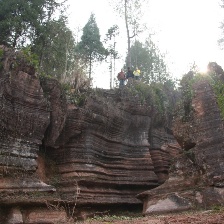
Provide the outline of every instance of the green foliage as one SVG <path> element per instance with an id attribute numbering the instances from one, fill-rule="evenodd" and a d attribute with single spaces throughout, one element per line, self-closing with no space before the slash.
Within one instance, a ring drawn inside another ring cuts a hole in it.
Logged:
<path id="1" fill-rule="evenodd" d="M 31 51 L 30 47 L 25 47 L 27 48 L 23 48 L 22 51 L 23 55 L 28 63 L 36 69 L 38 68 L 38 59 L 39 59 L 37 55 L 31 52 Z"/>
<path id="2" fill-rule="evenodd" d="M 75 61 L 75 41 L 72 33 L 70 29 L 66 25 L 66 21 L 64 17 L 60 17 L 58 21 L 50 21 L 45 24 L 43 28 L 43 35 L 40 35 L 35 41 L 32 47 L 32 51 L 36 53 L 39 57 L 39 62 L 40 72 L 47 73 L 45 74 L 50 74 L 61 82 L 66 82 L 67 78 L 72 76 L 73 70 L 76 69 L 77 64 Z"/>
<path id="3" fill-rule="evenodd" d="M 50 20 L 53 15 L 53 12 L 61 5 L 55 0 L 23 0 L 17 1 L 19 0 L 1 0 L 0 15 L 0 44 L 5 44 L 11 47 L 20 48 L 27 45 L 27 43 L 32 43 L 37 36 L 41 35 L 40 31 L 43 25 L 46 21 Z"/>
<path id="4" fill-rule="evenodd" d="M 43 81 L 47 79 L 54 79 L 54 77 L 52 75 L 46 74 L 42 72 L 42 73 L 39 74 L 39 78 L 42 82 Z"/>
<path id="5" fill-rule="evenodd" d="M 165 94 L 164 90 L 163 89 L 163 85 L 160 83 L 154 83 L 152 86 L 151 84 L 152 88 L 152 97 L 154 101 L 154 104 L 159 112 L 162 113 L 166 112 L 165 111 L 165 106 L 164 102 L 167 100 Z"/>
<path id="6" fill-rule="evenodd" d="M 153 83 L 150 85 L 148 85 L 142 82 L 135 82 L 135 84 L 130 86 L 128 89 L 129 92 L 133 95 L 137 95 L 140 99 L 141 104 L 145 104 L 145 103 L 149 104 L 157 109 L 158 112 L 163 113 L 164 113 L 165 109 L 164 102 L 166 102 L 168 100 L 165 93 L 164 88 L 164 84 L 160 83 Z"/>
<path id="7" fill-rule="evenodd" d="M 117 25 L 113 25 L 112 27 L 108 29 L 106 36 L 105 43 L 107 44 L 106 55 L 107 56 L 109 56 L 109 63 L 110 81 L 110 89 L 114 88 L 113 87 L 113 82 L 112 78 L 113 68 L 115 74 L 115 60 L 120 57 L 118 57 L 118 53 L 115 49 L 116 43 L 116 38 L 119 33 L 119 27 Z"/>
<path id="8" fill-rule="evenodd" d="M 192 99 L 194 95 L 193 86 L 196 82 L 203 81 L 207 80 L 212 86 L 215 94 L 216 94 L 216 98 L 219 108 L 221 112 L 222 119 L 224 119 L 224 83 L 220 81 L 215 74 L 205 74 L 199 73 L 195 74 L 192 72 L 187 73 L 189 74 L 185 74 L 180 82 L 180 87 L 182 94 L 182 101 L 181 103 L 184 110 L 183 118 L 184 120 L 188 119 L 190 114 L 192 110 Z"/>
<path id="9" fill-rule="evenodd" d="M 177 93 L 172 82 L 162 83 L 152 83 L 148 85 L 142 82 L 135 81 L 132 85 L 128 86 L 127 91 L 129 92 L 130 96 L 134 96 L 134 99 L 137 99 L 138 103 L 140 103 L 143 105 L 150 106 L 151 109 L 156 112 L 156 116 L 153 121 L 153 125 L 155 126 L 163 124 L 163 125 L 167 125 L 166 121 L 167 121 L 169 117 L 171 121 L 173 116 L 176 101 L 175 97 Z"/>
<path id="10" fill-rule="evenodd" d="M 127 38 L 127 59 L 126 63 L 127 67 L 132 67 L 132 60 L 133 56 L 131 52 L 131 40 L 134 38 L 145 29 L 144 25 L 141 24 L 141 19 L 143 15 L 143 7 L 147 5 L 143 4 L 148 2 L 144 0 L 138 1 L 140 0 L 117 0 L 113 1 L 111 0 L 111 4 L 114 5 L 115 10 L 116 10 L 121 18 L 124 19 L 124 23 L 126 28 Z"/>
<path id="11" fill-rule="evenodd" d="M 217 81 L 213 82 L 213 85 L 212 85 L 217 98 L 217 102 L 221 112 L 222 119 L 224 119 L 224 83 L 223 83 Z"/>
<path id="12" fill-rule="evenodd" d="M 159 50 L 156 46 L 152 41 L 153 40 L 149 39 L 144 44 L 138 41 L 135 41 L 134 45 L 132 45 L 130 50 L 132 57 L 132 64 L 136 67 L 138 67 L 141 71 L 141 80 L 145 83 L 149 84 L 152 82 L 159 82 L 163 83 L 170 79 L 171 78 L 169 73 L 168 73 L 166 64 L 164 59 L 164 55 L 161 54 Z M 126 59 L 126 63 L 127 63 L 128 57 L 127 55 Z"/>
<path id="13" fill-rule="evenodd" d="M 84 105 L 87 97 L 89 93 L 87 92 L 89 91 L 85 91 L 81 92 L 78 90 L 73 89 L 73 86 L 72 85 L 68 83 L 64 83 L 63 85 L 62 83 L 62 87 L 65 93 L 67 101 L 70 103 L 74 104 L 81 107 L 82 106 Z"/>
<path id="14" fill-rule="evenodd" d="M 193 86 L 196 83 L 200 81 L 208 80 L 210 83 L 212 79 L 210 76 L 206 74 L 198 73 L 195 74 L 195 73 L 191 71 L 186 74 L 185 74 L 180 82 L 180 88 L 182 96 L 181 98 L 180 107 L 182 107 L 184 111 L 183 112 L 182 117 L 183 115 L 183 120 L 188 120 L 192 111 L 192 100 L 194 95 Z"/>
<path id="15" fill-rule="evenodd" d="M 151 98 L 151 90 L 150 86 L 145 84 L 141 82 L 134 82 L 133 85 L 129 85 L 127 89 L 128 93 L 132 96 L 137 96 L 138 98 L 139 103 L 143 104 L 142 105 L 146 103 L 146 104 L 150 104 L 150 106 L 152 101 Z"/>
<path id="16" fill-rule="evenodd" d="M 66 0 L 60 3 L 58 0 L 27 0 L 29 1 L 21 0 L 2 0 L 0 10 L 0 43 L 23 51 L 26 58 L 29 63 L 36 68 L 38 67 L 38 72 L 42 74 L 49 74 L 55 78 L 62 82 L 70 82 L 73 78 L 74 70 L 84 70 L 83 62 L 80 60 L 76 60 L 75 47 L 75 42 L 72 31 L 67 27 L 67 18 L 64 14 L 64 7 Z"/>
<path id="17" fill-rule="evenodd" d="M 104 48 L 102 43 L 100 40 L 100 36 L 99 29 L 96 22 L 94 14 L 91 14 L 91 15 L 87 23 L 84 27 L 83 30 L 83 34 L 81 38 L 81 40 L 77 45 L 76 50 L 80 57 L 87 62 L 88 62 L 89 66 L 89 78 L 91 78 L 92 67 L 92 63 L 95 61 L 102 61 L 107 53 L 106 49 Z"/>

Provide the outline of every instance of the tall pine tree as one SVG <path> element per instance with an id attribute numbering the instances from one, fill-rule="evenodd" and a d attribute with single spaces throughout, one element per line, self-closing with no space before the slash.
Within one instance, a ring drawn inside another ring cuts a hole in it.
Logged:
<path id="1" fill-rule="evenodd" d="M 93 62 L 103 60 L 105 55 L 107 54 L 107 52 L 102 43 L 100 39 L 100 36 L 99 29 L 96 22 L 94 14 L 91 14 L 91 15 L 86 25 L 84 26 L 83 31 L 83 35 L 81 36 L 81 40 L 77 45 L 77 52 L 79 53 L 80 57 L 84 59 L 89 65 L 89 78 L 91 78 L 92 68 Z"/>

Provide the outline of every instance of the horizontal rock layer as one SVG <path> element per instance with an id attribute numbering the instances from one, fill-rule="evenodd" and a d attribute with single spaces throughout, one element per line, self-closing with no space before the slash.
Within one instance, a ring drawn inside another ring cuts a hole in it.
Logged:
<path id="1" fill-rule="evenodd" d="M 53 187 L 41 181 L 40 177 L 35 173 L 38 167 L 38 163 L 37 159 L 40 146 L 47 128 L 50 123 L 50 109 L 39 80 L 35 74 L 35 69 L 28 63 L 26 59 L 21 53 L 13 51 L 1 45 L 0 50 L 3 51 L 3 57 L 1 58 L 0 75 L 0 223 L 23 223 L 22 212 L 26 210 L 27 205 L 45 205 L 46 200 L 51 200 L 60 199 L 54 193 L 56 189 Z M 21 210 L 16 208 L 21 206 Z M 46 211 L 49 209 L 45 206 Z"/>
<path id="2" fill-rule="evenodd" d="M 0 222 L 6 223 L 21 222 L 35 223 L 36 219 L 42 223 L 51 223 L 50 219 L 56 222 L 67 222 L 67 216 L 73 216 L 75 207 L 88 207 L 111 205 L 140 205 L 141 201 L 135 197 L 140 192 L 157 187 L 167 179 L 170 156 L 166 143 L 171 137 L 165 134 L 164 130 L 154 129 L 152 135 L 152 115 L 151 102 L 143 104 L 137 94 L 126 88 L 108 91 L 104 90 L 97 90 L 87 94 L 82 107 L 67 103 L 60 84 L 55 80 L 43 78 L 39 79 L 32 66 L 23 55 L 1 46 L 4 52 L 0 74 L 0 177 L 1 181 L 0 188 Z M 50 208 L 58 209 L 58 217 Z"/>
<path id="3" fill-rule="evenodd" d="M 43 91 L 40 85 L 39 79 L 34 75 L 33 71 L 27 64 L 19 53 L 15 53 L 11 50 L 1 46 L 0 49 L 2 49 L 4 53 L 4 57 L 1 62 L 3 65 L 0 71 L 0 151 L 0 166 L 1 174 L 13 175 L 19 171 L 35 172 L 37 165 L 36 160 L 39 149 L 39 145 L 41 145 L 46 129 L 50 122 L 50 114 L 46 99 L 44 97 Z M 26 73 L 26 71 L 30 72 L 31 74 Z"/>
<path id="4" fill-rule="evenodd" d="M 104 97 L 92 98 L 88 98 L 84 108 L 70 108 L 68 112 L 64 128 L 56 143 L 60 147 L 53 150 L 48 150 L 47 155 L 55 160 L 61 176 L 61 180 L 59 183 L 59 190 L 62 194 L 62 198 L 68 200 L 78 195 L 77 204 L 106 204 L 127 203 L 132 204 L 141 202 L 134 196 L 143 190 L 158 186 L 158 178 L 155 173 L 153 164 L 149 150 L 149 144 L 147 138 L 151 120 L 150 117 L 145 115 L 146 108 L 138 109 L 138 105 L 132 108 L 130 104 L 126 101 L 116 105 L 116 96 L 111 99 L 111 93 L 104 92 Z"/>
<path id="5" fill-rule="evenodd" d="M 223 164 L 224 154 L 223 146 L 224 142 L 223 138 L 224 134 L 223 124 L 223 120 L 221 116 L 221 112 L 217 102 L 217 97 L 211 84 L 207 79 L 201 79 L 194 83 L 192 91 L 194 92 L 191 104 L 192 110 L 187 120 L 182 117 L 176 117 L 173 130 L 175 136 L 183 149 L 172 147 L 173 150 L 169 150 L 173 157 L 173 163 L 170 172 L 170 177 L 164 184 L 153 190 L 144 192 L 138 195 L 138 198 L 144 202 L 143 212 L 147 215 L 155 213 L 162 213 L 170 211 L 178 211 L 192 209 L 196 207 L 205 209 L 215 205 L 223 205 L 224 201 L 224 168 Z"/>

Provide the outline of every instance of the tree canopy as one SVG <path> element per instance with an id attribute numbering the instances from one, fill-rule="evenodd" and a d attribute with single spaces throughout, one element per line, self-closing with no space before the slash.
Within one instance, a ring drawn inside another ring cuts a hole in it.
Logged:
<path id="1" fill-rule="evenodd" d="M 98 61 L 103 61 L 108 55 L 110 78 L 110 88 L 113 88 L 112 79 L 112 72 L 115 77 L 115 60 L 119 53 L 115 47 L 119 27 L 116 24 L 108 29 L 107 38 L 106 49 L 101 41 L 100 31 L 96 22 L 95 15 L 92 13 L 87 23 L 83 28 L 82 32 L 81 40 L 77 43 L 71 30 L 68 26 L 68 22 L 64 10 L 64 2 L 57 0 L 0 0 L 0 43 L 19 50 L 26 48 L 37 58 L 38 64 L 38 73 L 45 75 L 49 75 L 63 82 L 74 80 L 73 75 L 77 73 L 84 74 L 88 68 L 89 78 L 91 78 L 93 64 Z M 148 38 L 144 44 L 134 38 L 142 30 L 140 20 L 142 12 L 143 1 L 133 0 L 116 0 L 117 9 L 125 21 L 127 36 L 128 49 L 126 61 L 126 65 L 131 67 L 130 65 L 139 67 L 142 72 L 142 81 L 148 84 L 154 81 L 164 82 L 168 76 L 166 64 L 163 56 L 153 42 Z"/>
<path id="2" fill-rule="evenodd" d="M 104 48 L 103 44 L 100 39 L 100 34 L 99 29 L 96 22 L 94 13 L 93 15 L 92 13 L 90 17 L 83 29 L 83 33 L 81 37 L 81 40 L 77 45 L 76 49 L 82 59 L 83 58 L 89 65 L 89 78 L 91 78 L 92 69 L 92 65 L 94 61 L 99 61 L 103 60 L 103 59 L 107 53 L 105 48 Z"/>
<path id="3" fill-rule="evenodd" d="M 0 12 L 0 31 L 1 29 L 0 38 L 0 43 L 5 44 L 11 47 L 15 47 L 19 48 L 29 44 L 33 42 L 33 40 L 39 36 L 41 32 L 43 25 L 51 19 L 55 10 L 61 6 L 56 0 L 19 0 L 21 1 L 15 0 L 1 0 L 0 5 L 1 3 Z"/>
<path id="4" fill-rule="evenodd" d="M 76 60 L 76 55 L 75 48 L 76 44 L 73 36 L 73 32 L 68 28 L 67 22 L 67 18 L 65 14 L 65 4 L 66 0 L 62 2 L 58 0 L 0 0 L 0 43 L 16 49 L 17 50 L 22 50 L 29 51 L 29 54 L 35 55 L 35 61 L 37 57 L 38 65 L 38 70 L 39 74 L 53 77 L 62 82 L 72 82 L 77 77 L 73 77 L 78 71 L 78 75 L 83 74 L 84 68 L 82 60 Z"/>
<path id="5" fill-rule="evenodd" d="M 170 79 L 170 76 L 167 70 L 166 61 L 165 63 L 164 57 L 160 52 L 156 45 L 153 42 L 149 37 L 145 42 L 144 44 L 138 41 L 135 41 L 133 45 L 131 46 L 130 51 L 131 55 L 133 55 L 132 60 L 134 66 L 139 68 L 141 70 L 142 76 L 142 81 L 148 84 L 152 82 L 159 82 L 163 83 L 169 79 Z M 127 55 L 126 60 L 127 61 L 128 60 L 128 56 Z"/>
<path id="6" fill-rule="evenodd" d="M 143 28 L 142 24 L 140 23 L 142 15 L 143 15 L 142 7 L 145 1 L 146 0 L 140 0 L 142 1 L 136 0 L 115 0 L 117 1 L 112 1 L 111 4 L 115 5 L 115 9 L 122 18 L 124 18 L 125 25 L 126 29 L 127 39 L 127 58 L 126 63 L 127 67 L 131 67 L 133 64 L 132 62 L 133 56 L 131 52 L 131 40 L 135 37 L 140 33 L 142 32 Z"/>

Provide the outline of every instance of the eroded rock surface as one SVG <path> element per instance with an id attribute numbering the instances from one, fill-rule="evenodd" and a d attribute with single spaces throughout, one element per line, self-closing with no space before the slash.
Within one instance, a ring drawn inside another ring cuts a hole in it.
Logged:
<path id="1" fill-rule="evenodd" d="M 149 145 L 147 138 L 151 120 L 148 115 L 150 108 L 145 107 L 136 104 L 132 105 L 128 99 L 120 101 L 120 99 L 115 99 L 120 95 L 113 95 L 113 92 L 104 91 L 104 96 L 92 97 L 88 98 L 84 108 L 69 107 L 65 126 L 56 144 L 60 145 L 58 149 L 48 151 L 48 156 L 55 159 L 62 179 L 59 183 L 59 188 L 62 193 L 62 198 L 67 200 L 78 196 L 78 204 L 84 205 L 105 204 L 138 204 L 141 202 L 134 196 L 139 192 L 145 189 L 153 188 L 158 185 L 158 178 L 154 171 L 154 167 L 149 150 Z M 124 94 L 125 99 L 125 92 L 121 91 L 120 94 Z"/>
<path id="2" fill-rule="evenodd" d="M 167 138 L 154 138 L 155 146 L 151 152 L 149 138 L 152 127 L 152 115 L 151 102 L 143 104 L 137 95 L 132 94 L 126 89 L 112 91 L 98 90 L 87 95 L 82 107 L 67 103 L 62 89 L 57 81 L 49 79 L 39 79 L 32 65 L 23 55 L 1 46 L 3 50 L 2 65 L 0 72 L 0 102 L 1 106 L 0 135 L 0 162 L 1 168 L 0 201 L 0 222 L 34 223 L 38 220 L 42 223 L 68 222 L 69 218 L 77 216 L 77 211 L 88 209 L 96 210 L 96 206 L 141 205 L 141 201 L 135 197 L 140 192 L 157 187 L 168 178 L 169 156 L 164 147 Z M 155 130 L 155 136 L 161 131 Z"/>
<path id="3" fill-rule="evenodd" d="M 150 191 L 143 192 L 137 196 L 144 201 L 143 213 L 147 215 L 155 213 L 168 212 L 168 210 L 173 212 L 198 208 L 208 208 L 215 205 L 223 205 L 224 201 L 223 189 L 224 171 L 223 161 L 224 155 L 223 145 L 224 143 L 223 139 L 224 133 L 223 124 L 223 120 L 221 116 L 221 112 L 217 102 L 217 95 L 215 94 L 213 84 L 210 78 L 206 78 L 198 80 L 191 86 L 194 93 L 191 103 L 191 111 L 187 118 L 185 117 L 176 117 L 173 130 L 175 136 L 182 148 L 177 146 L 173 156 L 173 164 L 170 170 L 170 178 L 162 185 Z M 178 200 L 174 200 L 173 197 L 178 198 Z"/>
<path id="4" fill-rule="evenodd" d="M 1 46 L 3 53 L 0 66 L 0 211 L 0 223 L 27 223 L 32 224 L 38 221 L 42 223 L 68 223 L 71 219 L 80 216 L 87 217 L 88 212 L 94 211 L 98 212 L 102 209 L 119 206 L 139 206 L 144 202 L 144 214 L 186 210 L 194 207 L 202 207 L 223 204 L 224 157 L 223 144 L 223 123 L 216 96 L 210 83 L 206 80 L 200 80 L 193 85 L 194 96 L 186 107 L 185 115 L 192 109 L 187 119 L 176 117 L 173 131 L 171 127 L 172 113 L 166 113 L 163 118 L 149 96 L 143 103 L 142 99 L 134 89 L 137 82 L 133 82 L 126 88 L 111 90 L 95 90 L 88 93 L 80 106 L 71 103 L 66 100 L 62 87 L 56 80 L 43 78 L 39 79 L 31 62 L 20 53 Z M 165 109 L 167 102 L 162 102 L 161 106 Z M 172 95 L 167 88 L 167 94 L 172 99 Z"/>
<path id="5" fill-rule="evenodd" d="M 30 65 L 24 55 L 18 52 L 15 52 L 1 45 L 0 49 L 3 54 L 1 59 L 0 78 L 0 208 L 0 223 L 22 223 L 22 211 L 24 205 L 32 204 L 44 204 L 45 197 L 52 198 L 51 194 L 56 191 L 55 187 L 41 181 L 36 172 L 38 165 L 37 161 L 39 149 L 45 134 L 46 130 L 50 123 L 50 111 L 47 100 L 44 96 L 44 93 L 39 80 L 36 76 L 34 67 Z"/>

